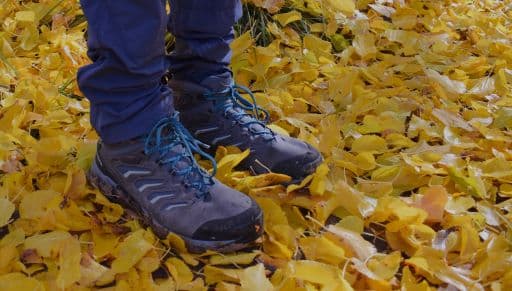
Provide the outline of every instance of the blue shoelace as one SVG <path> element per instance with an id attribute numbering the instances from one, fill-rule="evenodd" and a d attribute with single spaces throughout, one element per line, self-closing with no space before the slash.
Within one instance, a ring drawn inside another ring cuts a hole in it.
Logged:
<path id="1" fill-rule="evenodd" d="M 233 118 L 243 126 L 249 129 L 252 134 L 262 136 L 267 140 L 271 140 L 275 138 L 275 133 L 266 126 L 269 120 L 270 115 L 268 111 L 257 105 L 256 98 L 249 88 L 235 84 L 224 91 L 204 94 L 204 95 L 207 100 L 216 101 L 215 110 L 222 110 L 226 115 L 228 111 L 232 113 Z M 252 103 L 241 96 L 240 91 L 247 93 L 251 99 Z M 255 124 L 259 125 L 260 130 L 255 130 L 250 126 Z M 249 121 L 244 121 L 244 117 L 250 117 Z M 243 110 L 233 110 L 237 107 Z M 262 114 L 264 118 L 260 118 Z"/>
<path id="2" fill-rule="evenodd" d="M 169 165 L 173 173 L 184 176 L 187 183 L 184 185 L 198 189 L 197 194 L 198 198 L 205 198 L 208 191 L 208 186 L 213 185 L 213 176 L 215 176 L 217 169 L 217 165 L 215 159 L 200 148 L 203 147 L 208 148 L 209 146 L 195 139 L 181 123 L 179 120 L 179 113 L 175 112 L 171 117 L 164 118 L 155 125 L 145 140 L 145 144 L 144 151 L 146 155 L 158 154 L 159 158 L 159 163 L 163 165 Z M 213 167 L 212 174 L 208 173 L 199 166 L 194 158 L 193 153 L 197 153 L 202 157 L 210 161 Z M 177 154 L 167 156 L 169 152 L 181 145 L 183 150 Z M 190 165 L 178 170 L 176 166 L 179 162 L 186 160 Z"/>

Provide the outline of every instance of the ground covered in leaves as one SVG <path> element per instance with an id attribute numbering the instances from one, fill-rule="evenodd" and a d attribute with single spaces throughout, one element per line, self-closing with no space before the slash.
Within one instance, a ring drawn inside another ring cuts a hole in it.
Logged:
<path id="1" fill-rule="evenodd" d="M 86 24 L 77 1 L 48 0 L 30 1 L 0 0 L 0 290 L 176 290 L 352 290 L 433 290 L 512 290 L 512 39 L 511 28 L 512 6 L 510 1 L 324 0 L 252 0 L 237 30 L 241 33 L 233 45 L 233 70 L 239 83 L 250 86 L 257 94 L 258 102 L 271 111 L 273 130 L 305 139 L 322 151 L 326 162 L 300 185 L 281 186 L 289 177 L 275 174 L 256 176 L 233 169 L 246 154 L 233 149 L 220 149 L 216 156 L 219 161 L 218 179 L 254 197 L 265 211 L 265 236 L 254 248 L 235 254 L 189 254 L 175 235 L 161 241 L 123 209 L 86 184 L 84 173 L 91 163 L 97 138 L 89 123 L 88 103 L 75 86 L 76 69 L 87 62 L 84 35 Z"/>

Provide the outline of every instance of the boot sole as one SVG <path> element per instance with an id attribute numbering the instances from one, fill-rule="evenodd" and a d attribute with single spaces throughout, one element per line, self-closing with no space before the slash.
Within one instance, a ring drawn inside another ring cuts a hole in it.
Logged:
<path id="1" fill-rule="evenodd" d="M 100 169 L 95 160 L 87 174 L 87 178 L 90 184 L 98 189 L 112 202 L 120 204 L 126 208 L 135 212 L 140 218 L 144 225 L 151 227 L 157 236 L 161 239 L 166 239 L 168 235 L 172 232 L 155 220 L 129 195 L 107 175 Z M 253 235 L 233 240 L 213 241 L 199 240 L 176 234 L 183 239 L 189 252 L 194 253 L 202 253 L 208 250 L 212 250 L 224 253 L 237 251 L 251 246 L 263 233 L 263 229 L 261 226 Z M 261 213 L 256 219 L 258 225 L 263 226 L 263 214 Z"/>
<path id="2" fill-rule="evenodd" d="M 296 162 L 296 166 L 304 169 L 304 173 L 301 177 L 293 178 L 288 182 L 282 183 L 283 186 L 287 186 L 293 184 L 298 184 L 308 176 L 312 174 L 316 169 L 323 161 L 322 155 L 319 155 L 316 159 L 306 163 Z M 249 163 L 249 165 L 240 166 L 235 169 L 241 170 L 245 170 L 250 171 L 254 175 L 258 175 L 270 173 L 270 169 L 264 168 L 266 169 L 253 167 Z M 274 173 L 284 173 L 287 171 L 277 171 Z"/>

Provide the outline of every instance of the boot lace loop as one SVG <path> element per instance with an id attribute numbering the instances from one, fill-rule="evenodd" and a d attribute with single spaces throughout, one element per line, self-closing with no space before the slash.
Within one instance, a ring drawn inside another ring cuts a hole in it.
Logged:
<path id="1" fill-rule="evenodd" d="M 145 139 L 144 151 L 146 155 L 158 154 L 158 162 L 162 165 L 168 165 L 173 173 L 184 176 L 186 181 L 186 185 L 196 189 L 198 198 L 205 198 L 208 192 L 208 187 L 214 184 L 213 179 L 217 170 L 217 165 L 215 160 L 212 156 L 205 152 L 202 148 L 208 148 L 209 146 L 195 139 L 181 123 L 179 120 L 179 113 L 175 112 L 172 116 L 161 119 L 152 129 L 149 134 Z M 194 157 L 195 152 L 212 163 L 213 169 L 211 174 L 202 169 L 197 163 Z M 185 161 L 188 165 L 179 169 L 176 165 L 181 161 Z M 169 154 L 175 149 L 181 146 L 181 150 L 176 153 Z"/>
<path id="2" fill-rule="evenodd" d="M 269 121 L 270 116 L 269 112 L 258 105 L 253 92 L 247 87 L 235 84 L 223 91 L 203 94 L 207 100 L 216 101 L 215 110 L 223 110 L 226 115 L 229 111 L 234 119 L 249 130 L 253 134 L 262 136 L 267 140 L 271 140 L 275 138 L 275 133 L 266 126 Z M 243 92 L 247 94 L 251 100 L 250 102 L 239 93 Z M 238 108 L 243 110 L 233 110 Z M 255 127 L 250 125 L 260 125 Z"/>

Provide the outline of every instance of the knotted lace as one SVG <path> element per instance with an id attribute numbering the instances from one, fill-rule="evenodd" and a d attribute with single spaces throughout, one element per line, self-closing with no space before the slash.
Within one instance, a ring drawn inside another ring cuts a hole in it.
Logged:
<path id="1" fill-rule="evenodd" d="M 171 117 L 167 117 L 162 119 L 154 126 L 145 140 L 145 144 L 144 151 L 146 155 L 158 155 L 158 162 L 163 165 L 168 165 L 171 170 L 171 173 L 183 176 L 185 179 L 185 186 L 193 187 L 198 190 L 196 195 L 200 198 L 204 198 L 208 192 L 208 186 L 213 185 L 213 176 L 215 176 L 217 169 L 217 165 L 215 159 L 200 148 L 203 147 L 208 148 L 209 146 L 195 139 L 181 123 L 179 120 L 179 115 L 176 111 Z M 210 161 L 213 167 L 212 174 L 208 173 L 199 166 L 194 158 L 193 153 L 197 153 L 202 157 Z M 180 161 L 185 161 L 186 166 L 178 167 Z"/>
<path id="2" fill-rule="evenodd" d="M 262 136 L 268 140 L 274 139 L 275 133 L 266 126 L 270 117 L 269 112 L 264 109 L 257 104 L 256 99 L 254 95 L 249 88 L 239 85 L 233 85 L 226 90 L 221 92 L 207 93 L 204 95 L 207 100 L 215 101 L 215 109 L 223 111 L 225 115 L 229 113 L 233 118 L 243 126 L 247 128 L 254 135 Z M 240 91 L 247 93 L 252 102 L 247 100 L 241 96 Z M 243 110 L 234 110 L 237 108 Z"/>

